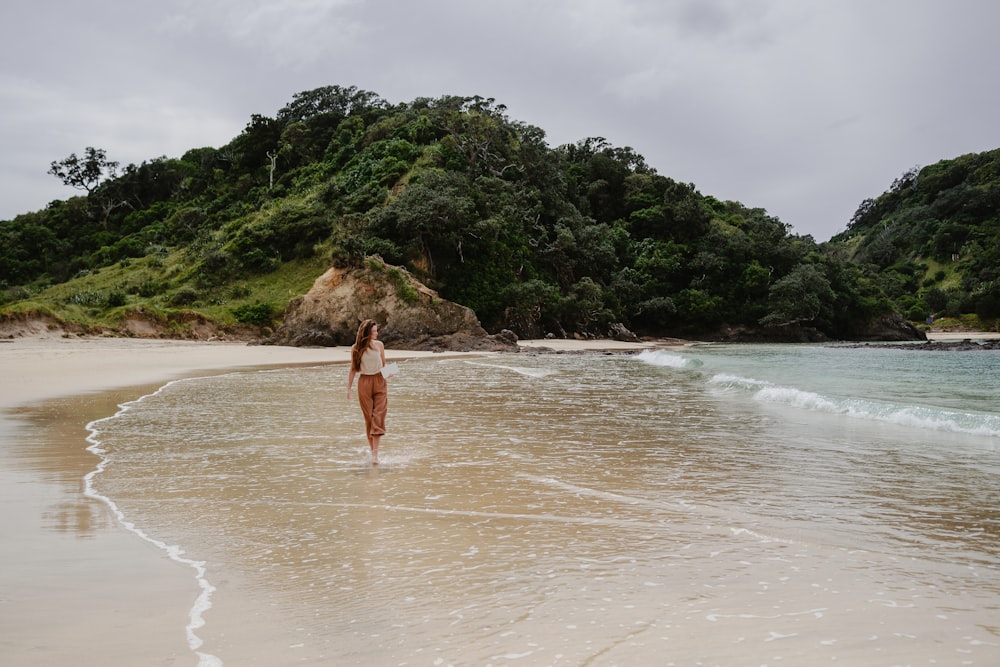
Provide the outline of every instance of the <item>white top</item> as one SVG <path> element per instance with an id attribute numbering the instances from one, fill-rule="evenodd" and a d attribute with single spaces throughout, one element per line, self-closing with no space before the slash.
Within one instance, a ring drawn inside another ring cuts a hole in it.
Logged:
<path id="1" fill-rule="evenodd" d="M 381 356 L 380 351 L 371 346 L 362 354 L 359 371 L 362 375 L 372 375 L 380 373 L 382 366 Z"/>

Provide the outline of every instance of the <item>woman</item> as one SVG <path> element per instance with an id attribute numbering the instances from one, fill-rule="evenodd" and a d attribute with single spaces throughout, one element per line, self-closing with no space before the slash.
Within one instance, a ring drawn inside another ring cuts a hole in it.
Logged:
<path id="1" fill-rule="evenodd" d="M 378 465 L 378 452 L 381 436 L 385 434 L 385 421 L 387 410 L 387 383 L 381 371 L 385 363 L 385 352 L 383 343 L 377 339 L 378 327 L 374 320 L 366 319 L 360 324 L 354 344 L 351 349 L 351 363 L 347 388 L 347 398 L 351 399 L 351 389 L 356 375 L 358 375 L 358 399 L 364 418 L 367 437 L 371 452 L 373 465 Z"/>

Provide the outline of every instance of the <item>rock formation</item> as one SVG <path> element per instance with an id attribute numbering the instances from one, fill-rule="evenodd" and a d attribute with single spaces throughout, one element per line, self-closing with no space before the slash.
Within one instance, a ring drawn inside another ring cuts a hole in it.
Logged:
<path id="1" fill-rule="evenodd" d="M 723 326 L 715 334 L 703 335 L 702 339 L 726 342 L 783 343 L 813 343 L 828 342 L 832 340 L 827 334 L 817 328 L 798 324 L 783 326 Z M 845 335 L 843 340 L 860 341 L 926 341 L 926 334 L 897 314 L 891 314 L 875 318 Z"/>
<path id="2" fill-rule="evenodd" d="M 871 341 L 927 341 L 927 335 L 897 313 L 874 319 L 868 323 L 867 327 L 853 335 L 852 340 Z"/>
<path id="3" fill-rule="evenodd" d="M 517 350 L 517 338 L 511 331 L 489 336 L 471 309 L 440 298 L 437 293 L 415 279 L 404 269 L 388 265 L 377 257 L 369 257 L 358 267 L 333 267 L 317 279 L 306 294 L 291 301 L 286 309 L 282 323 L 265 343 L 298 346 L 340 346 L 353 345 L 359 323 L 366 318 L 375 319 L 379 325 L 379 337 L 387 347 L 417 350 Z"/>

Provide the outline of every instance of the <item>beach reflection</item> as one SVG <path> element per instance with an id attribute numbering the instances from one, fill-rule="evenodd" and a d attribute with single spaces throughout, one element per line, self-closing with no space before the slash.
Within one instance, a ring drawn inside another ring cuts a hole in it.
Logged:
<path id="1" fill-rule="evenodd" d="M 412 362 L 390 384 L 389 424 L 378 469 L 370 466 L 357 406 L 342 399 L 343 368 L 305 369 L 235 374 L 175 384 L 99 427 L 98 437 L 112 462 L 94 484 L 147 533 L 207 562 L 207 578 L 218 585 L 203 633 L 208 650 L 233 665 L 271 665 L 336 659 L 336 664 L 679 664 L 783 661 L 793 665 L 884 654 L 903 664 L 934 653 L 943 663 L 960 652 L 997 658 L 1000 642 L 992 620 L 999 601 L 996 541 L 964 540 L 965 561 L 958 565 L 935 554 L 951 504 L 941 494 L 961 493 L 962 475 L 935 476 L 898 460 L 894 492 L 871 466 L 845 465 L 845 459 L 864 457 L 845 432 L 791 424 L 749 404 L 730 403 L 707 390 L 697 374 L 671 369 L 669 378 L 622 355 L 511 355 L 485 359 Z M 962 508 L 964 522 L 990 510 L 971 501 Z M 908 503 L 931 521 L 898 516 Z M 961 629 L 942 639 L 940 621 Z"/>
<path id="2" fill-rule="evenodd" d="M 32 477 L 49 485 L 49 494 L 58 497 L 41 514 L 41 527 L 63 533 L 72 533 L 81 538 L 91 539 L 101 530 L 117 530 L 119 524 L 105 504 L 84 496 L 84 476 L 93 471 L 99 459 L 86 449 L 86 424 L 90 419 L 108 415 L 117 409 L 117 401 L 124 400 L 118 392 L 99 396 L 56 399 L 40 404 L 19 407 L 11 411 L 5 419 L 18 428 L 3 435 L 4 459 L 16 469 L 32 473 Z"/>
<path id="3" fill-rule="evenodd" d="M 182 630 L 197 589 L 191 577 L 162 554 L 139 543 L 132 534 L 125 532 L 106 504 L 83 496 L 84 476 L 94 470 L 99 458 L 86 450 L 86 424 L 90 419 L 115 413 L 120 394 L 99 398 L 87 396 L 48 402 L 42 406 L 18 408 L 0 416 L 0 498 L 3 508 L 3 528 L 0 543 L 0 664 L 46 667 L 89 664 L 113 667 L 148 664 L 180 664 L 176 659 L 189 653 Z"/>

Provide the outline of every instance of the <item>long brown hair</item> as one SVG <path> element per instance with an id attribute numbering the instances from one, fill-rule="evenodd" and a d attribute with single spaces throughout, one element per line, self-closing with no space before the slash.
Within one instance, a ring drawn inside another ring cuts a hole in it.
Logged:
<path id="1" fill-rule="evenodd" d="M 369 347 L 371 342 L 371 330 L 377 324 L 375 320 L 371 319 L 365 319 L 360 323 L 357 333 L 355 342 L 351 349 L 351 356 L 352 366 L 355 371 L 360 371 L 361 357 Z"/>

